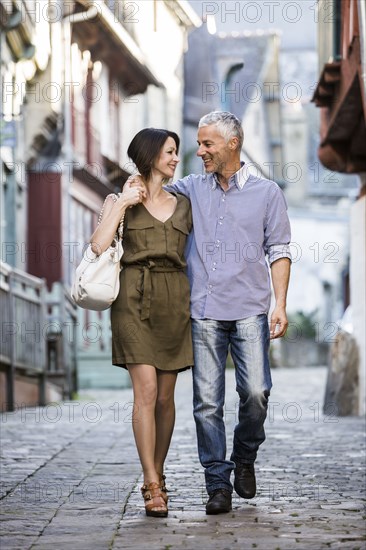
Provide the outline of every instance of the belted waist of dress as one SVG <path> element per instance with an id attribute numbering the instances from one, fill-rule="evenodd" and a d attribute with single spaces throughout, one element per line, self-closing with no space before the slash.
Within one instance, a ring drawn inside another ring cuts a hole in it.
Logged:
<path id="1" fill-rule="evenodd" d="M 150 260 L 149 261 L 124 265 L 124 269 L 129 268 L 138 269 L 143 272 L 143 286 L 142 293 L 141 320 L 147 320 L 150 316 L 150 311 L 152 288 L 151 275 L 151 271 L 156 272 L 175 272 L 184 271 L 184 268 L 176 265 L 171 262 L 155 260 L 156 261 Z"/>

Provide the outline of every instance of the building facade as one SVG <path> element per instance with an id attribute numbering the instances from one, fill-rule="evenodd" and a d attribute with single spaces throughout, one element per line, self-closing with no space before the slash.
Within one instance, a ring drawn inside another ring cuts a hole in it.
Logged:
<path id="1" fill-rule="evenodd" d="M 366 330 L 366 293 L 365 289 L 366 271 L 366 91 L 366 6 L 362 0 L 318 0 L 319 79 L 312 99 L 321 112 L 319 158 L 323 165 L 332 171 L 349 174 L 357 174 L 359 178 L 359 190 L 357 199 L 352 206 L 349 241 L 350 255 L 350 296 L 352 333 L 357 346 L 358 356 L 358 402 L 353 413 L 365 414 Z M 330 10 L 333 15 L 331 19 L 325 16 Z"/>
<path id="2" fill-rule="evenodd" d="M 129 142 L 137 131 L 147 126 L 167 127 L 181 135 L 183 102 L 183 56 L 189 30 L 201 22 L 187 2 L 157 0 L 146 2 L 68 0 L 50 2 L 46 0 L 17 2 L 1 0 L 2 21 L 7 21 L 6 50 L 19 48 L 19 54 L 10 51 L 5 58 L 2 49 L 3 110 L 8 115 L 5 121 L 7 141 L 2 148 L 2 170 L 8 182 L 11 177 L 16 184 L 1 187 L 4 198 L 2 216 L 6 244 L 2 260 L 46 281 L 49 301 L 55 303 L 60 285 L 68 292 L 84 248 L 95 227 L 105 196 L 112 192 L 119 192 L 124 182 L 133 170 L 126 153 Z M 123 386 L 127 379 L 120 370 L 111 367 L 109 312 L 92 312 L 79 310 L 77 314 L 77 358 L 79 387 L 90 385 Z M 72 345 L 69 328 L 64 319 L 58 319 L 59 339 Z M 15 126 L 20 137 L 15 147 L 12 130 Z"/>
<path id="3" fill-rule="evenodd" d="M 282 35 L 269 30 L 253 29 L 246 21 L 233 32 L 215 31 L 215 24 L 223 26 L 217 14 L 215 22 L 213 12 L 221 13 L 219 7 L 206 4 L 202 8 L 207 15 L 207 24 L 189 35 L 189 49 L 186 55 L 185 140 L 185 172 L 201 172 L 203 163 L 196 156 L 196 137 L 198 119 L 213 108 L 233 111 L 243 123 L 244 135 L 243 158 L 252 171 L 274 180 L 284 188 L 291 222 L 293 263 L 287 305 L 291 329 L 286 337 L 272 344 L 277 364 L 286 366 L 327 364 L 327 351 L 333 340 L 338 320 L 342 317 L 346 303 L 349 256 L 349 208 L 358 184 L 355 175 L 334 173 L 321 165 L 317 157 L 319 137 L 318 113 L 311 102 L 317 71 L 317 55 L 314 29 L 310 27 L 312 20 L 308 21 L 309 33 L 306 37 L 298 37 L 284 25 Z"/>
<path id="4" fill-rule="evenodd" d="M 47 291 L 44 279 L 30 276 L 28 266 L 32 252 L 28 247 L 28 186 L 27 182 L 25 125 L 27 93 L 30 83 L 36 74 L 41 74 L 47 67 L 50 56 L 50 49 L 47 41 L 48 23 L 42 18 L 37 18 L 32 11 L 35 3 L 27 1 L 0 1 L 0 95 L 1 115 L 0 122 L 1 238 L 0 287 L 1 315 L 0 394 L 1 407 L 7 409 L 22 405 L 42 403 L 72 393 L 72 380 L 64 376 L 60 384 L 54 384 L 55 380 L 48 376 L 48 344 L 51 340 L 50 328 L 46 300 Z M 72 371 L 72 363 L 68 371 Z"/>
<path id="5" fill-rule="evenodd" d="M 184 173 L 201 172 L 203 163 L 196 156 L 197 125 L 200 118 L 212 110 L 226 110 L 232 112 L 242 121 L 245 133 L 242 155 L 250 170 L 276 181 L 283 187 L 282 167 L 283 161 L 282 138 L 282 122 L 279 89 L 279 36 L 273 31 L 244 31 L 240 33 L 214 32 L 214 18 L 209 18 L 207 22 L 189 35 L 189 47 L 185 59 L 184 153 Z"/>

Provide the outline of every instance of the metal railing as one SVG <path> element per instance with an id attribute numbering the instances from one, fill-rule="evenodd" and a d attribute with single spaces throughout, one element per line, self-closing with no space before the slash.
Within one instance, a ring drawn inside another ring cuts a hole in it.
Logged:
<path id="1" fill-rule="evenodd" d="M 46 341 L 43 335 L 46 318 L 45 304 L 46 284 L 43 280 L 11 267 L 7 264 L 0 262 L 0 303 L 1 343 L 0 366 L 6 375 L 6 386 L 7 406 L 10 410 L 14 410 L 14 385 L 16 370 L 23 374 L 38 377 L 39 391 L 39 405 L 45 404 L 46 349 Z"/>
<path id="2" fill-rule="evenodd" d="M 48 294 L 45 281 L 20 270 L 14 268 L 0 261 L 0 311 L 1 333 L 0 370 L 6 373 L 6 409 L 12 411 L 15 406 L 15 380 L 17 375 L 37 378 L 39 395 L 38 400 L 39 405 L 46 404 L 46 380 L 52 382 L 58 387 L 64 398 L 70 399 L 77 388 L 76 336 L 77 316 L 77 307 L 73 302 L 68 290 L 60 283 L 54 283 L 52 291 Z"/>
<path id="3" fill-rule="evenodd" d="M 77 391 L 77 367 L 76 354 L 77 338 L 76 334 L 77 318 L 77 306 L 72 300 L 69 292 L 62 283 L 53 283 L 52 290 L 47 296 L 47 309 L 48 313 L 47 318 L 48 325 L 47 336 L 47 378 L 62 388 L 63 397 L 68 399 L 72 398 L 72 394 Z"/>

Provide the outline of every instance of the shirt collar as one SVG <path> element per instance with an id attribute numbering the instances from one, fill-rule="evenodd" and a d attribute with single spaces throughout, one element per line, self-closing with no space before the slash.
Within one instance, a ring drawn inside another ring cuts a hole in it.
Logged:
<path id="1" fill-rule="evenodd" d="M 241 167 L 238 171 L 231 176 L 229 180 L 229 188 L 235 184 L 239 190 L 242 190 L 244 186 L 248 179 L 248 175 L 245 165 L 245 163 L 241 161 L 240 163 Z M 217 186 L 220 185 L 217 173 L 213 173 L 212 185 L 212 189 L 216 189 Z"/>

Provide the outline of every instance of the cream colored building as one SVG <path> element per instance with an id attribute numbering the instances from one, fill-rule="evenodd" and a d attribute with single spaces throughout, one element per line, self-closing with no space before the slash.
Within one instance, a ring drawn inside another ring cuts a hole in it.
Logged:
<path id="1" fill-rule="evenodd" d="M 11 258 L 14 264 L 37 277 L 46 279 L 49 293 L 48 298 L 58 309 L 56 322 L 60 328 L 58 337 L 73 354 L 75 343 L 68 333 L 68 320 L 61 316 L 60 292 L 67 296 L 83 247 L 95 228 L 99 211 L 107 194 L 118 191 L 133 169 L 126 155 L 128 144 L 136 132 L 147 126 L 166 127 L 181 134 L 183 115 L 183 58 L 189 30 L 200 25 L 200 20 L 185 0 L 168 1 L 58 0 L 0 0 L 2 21 L 8 20 L 10 26 L 6 31 L 6 44 L 2 51 L 2 80 L 13 84 L 3 109 L 10 117 L 9 122 L 16 126 L 17 142 L 10 152 L 2 148 L 2 172 L 8 171 L 17 184 L 1 188 L 6 196 L 3 211 L 7 242 L 14 252 Z M 80 385 L 122 385 L 126 380 L 119 370 L 111 367 L 109 312 L 98 313 L 78 310 L 78 334 L 77 357 Z M 20 243 L 37 253 L 21 255 Z M 20 52 L 16 62 L 11 48 Z"/>

